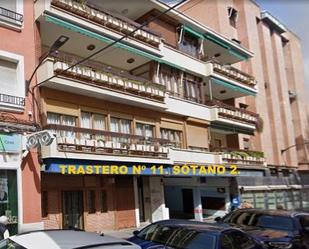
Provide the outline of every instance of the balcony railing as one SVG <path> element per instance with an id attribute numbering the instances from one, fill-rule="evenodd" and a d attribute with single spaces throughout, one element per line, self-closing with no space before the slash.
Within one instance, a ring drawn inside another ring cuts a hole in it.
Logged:
<path id="1" fill-rule="evenodd" d="M 52 0 L 53 5 L 66 10 L 79 16 L 83 17 L 96 23 L 100 25 L 117 31 L 124 34 L 129 34 L 137 28 L 141 26 L 140 24 L 133 21 L 123 16 L 118 15 L 102 9 L 92 4 L 83 4 L 73 0 Z M 142 29 L 135 32 L 132 36 L 137 39 L 150 44 L 157 47 L 160 43 L 161 39 L 159 35 L 153 31 L 145 27 L 142 28 Z"/>
<path id="2" fill-rule="evenodd" d="M 254 77 L 241 71 L 236 68 L 230 66 L 228 67 L 215 62 L 211 62 L 213 69 L 213 71 L 221 75 L 229 78 L 236 81 L 246 85 L 250 87 L 255 87 L 257 83 L 257 82 Z"/>
<path id="3" fill-rule="evenodd" d="M 164 139 L 151 138 L 135 135 L 100 130 L 96 130 L 84 128 L 51 124 L 44 126 L 44 129 L 49 130 L 56 134 L 57 147 L 59 151 L 70 152 L 75 152 L 97 154 L 132 156 L 155 157 L 166 158 L 169 150 L 167 145 L 169 141 Z"/>
<path id="4" fill-rule="evenodd" d="M 164 101 L 165 91 L 165 87 L 161 85 L 153 83 L 148 81 L 143 78 L 137 77 L 124 72 L 119 72 L 115 70 L 108 66 L 95 62 L 86 62 L 82 64 L 75 66 L 67 71 L 64 71 L 81 58 L 61 54 L 54 58 L 54 71 L 58 74 L 67 76 L 75 78 L 97 86 L 97 87 L 110 88 L 127 92 L 136 95 L 143 97 L 148 98 L 154 99 L 158 101 Z"/>
<path id="5" fill-rule="evenodd" d="M 262 165 L 266 162 L 265 161 L 264 153 L 259 151 L 239 150 L 240 149 L 226 148 L 213 148 L 210 150 L 214 152 L 218 152 L 222 153 L 222 160 L 224 163 L 243 164 L 257 164 Z"/>
<path id="6" fill-rule="evenodd" d="M 255 113 L 239 108 L 229 105 L 226 104 L 220 101 L 214 100 L 206 102 L 206 105 L 211 106 L 216 106 L 218 109 L 218 116 L 222 118 L 227 119 L 233 120 L 244 123 L 249 124 L 257 125 L 259 115 Z"/>
<path id="7" fill-rule="evenodd" d="M 9 95 L 0 93 L 0 104 L 2 103 L 9 104 L 21 107 L 24 107 L 25 105 L 25 98 L 16 96 Z"/>
<path id="8" fill-rule="evenodd" d="M 0 8 L 0 19 L 8 20 L 9 21 L 18 24 L 18 25 L 22 25 L 23 21 L 23 15 L 20 14 L 8 9 L 1 7 Z"/>

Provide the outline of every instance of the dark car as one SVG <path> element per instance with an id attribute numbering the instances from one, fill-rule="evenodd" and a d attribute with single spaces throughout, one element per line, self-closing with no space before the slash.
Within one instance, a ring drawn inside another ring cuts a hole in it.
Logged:
<path id="1" fill-rule="evenodd" d="M 309 213 L 296 212 L 273 210 L 245 209 L 240 209 L 230 213 L 221 219 L 216 219 L 219 223 L 227 224 L 234 227 L 240 228 L 265 245 L 269 248 L 286 249 L 309 249 Z"/>
<path id="2" fill-rule="evenodd" d="M 200 222 L 177 220 L 168 220 L 164 221 L 160 221 L 152 224 L 139 231 L 134 231 L 134 236 L 128 239 L 130 241 L 137 244 L 143 248 L 141 249 L 157 249 L 161 248 L 176 249 L 262 249 L 264 247 L 242 231 L 238 229 Z"/>

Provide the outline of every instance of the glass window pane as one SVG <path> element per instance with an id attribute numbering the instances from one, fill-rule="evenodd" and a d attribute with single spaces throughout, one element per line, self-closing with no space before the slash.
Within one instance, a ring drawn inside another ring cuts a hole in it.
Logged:
<path id="1" fill-rule="evenodd" d="M 265 199 L 264 192 L 256 192 L 255 195 L 255 208 L 259 208 L 264 209 L 265 207 Z"/>
<path id="2" fill-rule="evenodd" d="M 90 128 L 92 128 L 91 121 L 91 113 L 87 112 L 82 112 L 81 115 L 81 124 L 80 124 L 82 128 L 92 129 Z M 88 139 L 90 139 L 90 134 L 88 133 L 81 133 L 81 138 Z"/>
<path id="3" fill-rule="evenodd" d="M 117 118 L 111 118 L 111 125 L 110 123 L 111 127 L 111 131 L 114 132 L 120 132 L 120 130 L 119 119 Z"/>
<path id="4" fill-rule="evenodd" d="M 276 199 L 275 192 L 267 192 L 268 202 L 268 209 L 276 209 Z"/>

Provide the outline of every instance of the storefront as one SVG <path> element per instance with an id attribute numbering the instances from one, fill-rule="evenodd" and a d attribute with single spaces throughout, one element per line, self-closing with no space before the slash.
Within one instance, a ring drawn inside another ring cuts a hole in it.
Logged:
<path id="1" fill-rule="evenodd" d="M 41 182 L 42 188 L 42 217 L 45 229 L 51 229 L 74 228 L 83 229 L 87 231 L 99 232 L 109 230 L 114 230 L 139 226 L 141 222 L 152 222 L 168 218 L 168 212 L 164 204 L 163 180 L 161 176 L 152 176 L 147 165 L 143 168 L 145 172 L 134 172 L 132 162 L 107 162 L 87 160 L 62 159 L 48 159 L 44 160 Z M 117 168 L 119 172 L 112 171 Z M 71 171 L 71 166 L 75 169 Z"/>
<path id="2" fill-rule="evenodd" d="M 232 204 L 231 203 L 232 199 L 238 194 L 234 191 L 236 187 L 234 185 L 233 177 L 227 177 L 212 176 L 208 177 L 164 177 L 165 201 L 166 205 L 169 209 L 171 219 L 172 218 L 192 219 L 201 220 L 213 216 L 222 216 L 230 210 Z"/>
<path id="3" fill-rule="evenodd" d="M 22 140 L 21 135 L 15 134 L 4 133 L 0 133 L 0 216 L 4 215 L 8 217 L 9 222 L 8 227 L 10 234 L 17 234 L 19 226 L 22 222 L 21 194 L 21 171 L 20 167 L 21 163 L 21 142 Z"/>

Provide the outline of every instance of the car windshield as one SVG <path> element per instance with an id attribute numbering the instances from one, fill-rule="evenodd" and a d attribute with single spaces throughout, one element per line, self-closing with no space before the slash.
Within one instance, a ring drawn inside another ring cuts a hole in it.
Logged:
<path id="1" fill-rule="evenodd" d="M 223 222 L 231 224 L 239 225 L 244 226 L 253 226 L 272 229 L 290 231 L 294 229 L 293 219 L 289 217 L 273 215 L 264 214 L 251 212 L 235 212 L 231 214 L 226 216 L 223 220 Z"/>
<path id="2" fill-rule="evenodd" d="M 10 239 L 6 239 L 1 241 L 0 242 L 0 249 L 26 249 L 26 248 L 18 244 Z"/>
<path id="3" fill-rule="evenodd" d="M 176 231 L 180 229 L 181 228 L 176 227 L 163 225 L 157 224 L 153 224 L 140 231 L 137 235 L 137 237 L 141 239 L 159 243 L 162 244 L 166 244 L 167 240 L 168 241 L 172 234 L 174 234 Z"/>
<path id="4" fill-rule="evenodd" d="M 193 231 L 195 230 L 183 229 L 182 229 L 177 231 L 167 243 L 166 245 L 174 248 L 183 249 L 198 249 L 202 248 L 207 249 L 214 249 L 215 245 L 216 237 L 203 232 Z"/>

